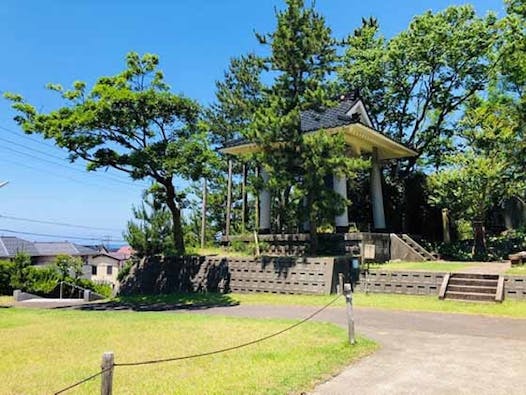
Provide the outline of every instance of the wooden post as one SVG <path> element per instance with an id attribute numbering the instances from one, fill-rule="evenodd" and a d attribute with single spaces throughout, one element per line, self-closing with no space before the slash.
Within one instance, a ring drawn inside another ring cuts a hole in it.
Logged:
<path id="1" fill-rule="evenodd" d="M 228 167 L 227 190 L 227 199 L 226 216 L 225 235 L 228 241 L 230 234 L 230 227 L 231 207 L 232 185 L 232 161 L 230 158 L 228 161 Z"/>
<path id="2" fill-rule="evenodd" d="M 344 286 L 344 293 L 346 301 L 346 307 L 348 323 L 348 328 L 349 344 L 355 344 L 355 339 L 354 322 L 353 318 L 352 299 L 352 295 L 351 284 L 347 283 Z"/>
<path id="3" fill-rule="evenodd" d="M 344 282 L 343 273 L 338 273 L 338 294 L 343 295 L 344 293 Z"/>
<path id="4" fill-rule="evenodd" d="M 243 163 L 242 170 L 242 201 L 241 222 L 241 227 L 242 233 L 245 233 L 246 229 L 246 223 L 247 201 L 246 183 L 247 179 L 247 168 L 246 163 Z"/>
<path id="5" fill-rule="evenodd" d="M 256 257 L 259 257 L 260 255 L 260 251 L 258 237 L 257 232 L 258 231 L 254 230 L 254 237 L 256 252 Z"/>
<path id="6" fill-rule="evenodd" d="M 202 216 L 201 225 L 201 229 L 200 242 L 201 248 L 205 248 L 206 234 L 206 224 L 207 202 L 207 181 L 205 177 L 203 180 L 202 202 L 202 210 L 201 214 Z"/>
<path id="7" fill-rule="evenodd" d="M 260 211 L 259 202 L 259 198 L 260 197 L 256 196 L 255 203 L 254 211 L 255 215 L 255 219 L 254 224 L 255 222 L 255 227 L 256 233 L 259 229 L 259 209 Z M 259 168 L 257 165 L 255 168 L 255 178 L 258 179 L 259 179 Z M 526 209 L 525 212 L 526 213 Z M 525 215 L 526 218 L 526 214 Z"/>
<path id="8" fill-rule="evenodd" d="M 443 239 L 444 243 L 450 243 L 451 239 L 450 236 L 449 227 L 449 211 L 447 208 L 443 208 L 442 211 L 442 217 L 443 235 Z"/>
<path id="9" fill-rule="evenodd" d="M 101 376 L 101 395 L 112 395 L 113 374 L 114 366 L 114 352 L 105 352 L 102 357 L 101 370 L 105 370 Z"/>

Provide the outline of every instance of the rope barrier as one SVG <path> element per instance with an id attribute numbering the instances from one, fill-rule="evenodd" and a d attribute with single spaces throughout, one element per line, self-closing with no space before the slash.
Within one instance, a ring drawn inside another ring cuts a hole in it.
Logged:
<path id="1" fill-rule="evenodd" d="M 135 366 L 155 364 L 191 359 L 223 353 L 243 348 L 265 341 L 289 331 L 307 322 L 330 306 L 342 296 L 340 294 L 328 303 L 300 321 L 289 326 L 279 331 L 263 337 L 244 343 L 234 346 L 208 352 L 177 357 L 172 357 L 160 359 L 136 362 L 118 363 L 114 363 L 112 367 L 104 369 L 97 373 L 81 380 L 59 391 L 54 393 L 54 395 L 58 395 L 76 387 L 118 366 L 126 367 Z"/>
<path id="2" fill-rule="evenodd" d="M 70 390 L 82 384 L 95 378 L 112 369 L 114 368 L 112 367 L 104 369 L 103 369 L 99 372 L 81 380 L 73 384 L 54 393 L 54 395 L 58 395 Z"/>
<path id="3" fill-rule="evenodd" d="M 321 308 L 302 320 L 284 329 L 269 335 L 238 345 L 213 351 L 179 357 L 166 358 L 162 359 L 138 362 L 120 363 L 115 363 L 115 366 L 135 366 L 168 362 L 202 357 L 212 355 L 223 353 L 246 347 L 269 339 L 275 337 L 292 329 L 308 321 L 334 303 L 341 295 L 338 296 Z"/>

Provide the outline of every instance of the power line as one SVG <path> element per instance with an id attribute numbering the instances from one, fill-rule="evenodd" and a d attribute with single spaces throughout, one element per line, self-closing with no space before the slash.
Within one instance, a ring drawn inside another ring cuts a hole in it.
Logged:
<path id="1" fill-rule="evenodd" d="M 29 147 L 14 141 L 7 139 L 4 137 L 0 137 L 0 141 L 3 141 L 23 148 L 30 151 L 36 152 L 40 154 L 51 158 L 56 159 L 63 161 L 65 158 L 37 149 L 33 147 Z M 93 174 L 105 177 L 114 181 L 135 186 L 140 185 L 146 188 L 149 187 L 145 184 L 139 183 L 135 183 L 119 179 L 111 175 L 98 172 Z M 56 146 L 50 145 L 40 141 L 32 139 L 28 136 L 19 134 L 13 131 L 2 126 L 0 126 L 0 129 L 4 130 L 18 137 L 23 137 L 33 142 L 38 143 L 46 147 L 51 148 L 49 147 L 57 148 Z M 54 164 L 58 166 L 64 167 L 70 170 L 80 171 L 85 174 L 87 172 L 83 169 L 78 168 L 71 166 L 67 166 L 61 163 L 48 162 Z M 29 156 L 30 154 L 23 152 L 11 150 L 20 153 L 18 154 Z M 38 159 L 44 161 L 47 159 L 43 159 L 30 155 L 34 159 Z"/>
<path id="2" fill-rule="evenodd" d="M 97 230 L 122 231 L 120 229 L 113 228 L 95 227 L 83 225 L 78 225 L 66 223 L 50 221 L 32 219 L 20 217 L 5 215 L 0 214 L 0 219 L 3 218 L 11 220 L 23 221 L 27 222 L 45 224 L 77 228 Z"/>
<path id="3" fill-rule="evenodd" d="M 125 240 L 119 239 L 114 238 L 110 236 L 94 237 L 85 237 L 65 235 L 59 235 L 39 233 L 18 231 L 7 229 L 0 229 L 0 232 L 4 232 L 24 235 L 39 236 L 56 238 L 65 239 L 63 240 L 72 239 L 81 240 L 100 241 L 104 239 L 113 242 L 126 242 Z"/>
<path id="4" fill-rule="evenodd" d="M 23 167 L 39 172 L 44 173 L 47 175 L 51 175 L 60 178 L 67 179 L 69 180 L 85 186 L 87 185 L 99 188 L 103 187 L 107 189 L 120 192 L 120 190 L 111 186 L 89 183 L 91 182 L 82 181 L 64 174 L 57 173 L 47 170 L 22 163 L 16 161 L 8 160 L 0 155 L 0 161 L 16 165 L 17 166 Z"/>
<path id="5" fill-rule="evenodd" d="M 85 175 L 88 173 L 86 171 L 76 167 L 66 165 L 62 163 L 58 163 L 47 159 L 41 158 L 32 154 L 26 152 L 20 151 L 16 149 L 5 147 L 0 146 L 0 150 L 2 148 L 8 152 L 13 153 L 27 157 L 57 166 L 70 170 L 79 172 Z M 117 182 L 122 184 L 129 185 L 137 187 L 142 187 L 146 188 L 148 186 L 138 183 L 134 183 L 128 182 L 118 179 L 111 177 L 111 176 L 107 178 L 110 179 L 114 182 Z M 106 176 L 106 175 L 99 173 L 93 173 L 96 175 Z M 7 141 L 9 140 L 0 138 L 0 140 Z M 20 144 L 15 144 L 22 147 L 24 146 Z M 16 143 L 11 142 L 12 145 Z M 41 152 L 40 150 L 35 152 Z M 55 156 L 51 157 L 59 158 Z"/>
<path id="6" fill-rule="evenodd" d="M 26 134 L 25 133 L 21 134 L 5 127 L 0 125 L 0 129 L 5 131 L 15 136 L 24 138 L 35 143 L 48 147 L 50 147 L 58 150 L 59 148 L 52 144 L 49 144 L 43 141 L 37 140 L 30 137 Z"/>

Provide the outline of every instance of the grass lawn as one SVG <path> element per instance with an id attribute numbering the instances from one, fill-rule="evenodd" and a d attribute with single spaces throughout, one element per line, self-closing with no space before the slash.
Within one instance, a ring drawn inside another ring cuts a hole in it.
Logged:
<path id="1" fill-rule="evenodd" d="M 211 256 L 215 255 L 225 257 L 247 257 L 247 252 L 241 252 L 235 251 L 229 248 L 213 247 L 206 247 L 204 248 L 190 248 L 187 252 L 191 255 L 193 254 L 203 256 Z"/>
<path id="2" fill-rule="evenodd" d="M 473 314 L 519 318 L 526 318 L 526 301 L 511 300 L 509 299 L 500 304 L 494 303 L 476 303 L 448 300 L 439 300 L 437 296 L 429 296 L 371 293 L 367 295 L 355 292 L 353 300 L 356 307 L 368 307 L 393 310 L 420 311 Z M 183 295 L 169 295 L 134 297 L 130 298 L 126 297 L 116 300 L 124 302 L 142 304 L 154 304 L 163 303 L 176 305 L 207 304 L 207 298 L 210 298 L 210 305 L 231 305 L 236 304 L 259 305 L 273 305 L 322 306 L 328 303 L 333 299 L 335 295 L 288 295 L 257 293 L 249 293 L 247 294 L 229 294 L 225 295 L 209 294 Z M 341 307 L 345 304 L 344 299 L 340 298 L 332 306 Z"/>
<path id="3" fill-rule="evenodd" d="M 375 263 L 370 265 L 370 269 L 377 269 L 393 271 L 412 270 L 446 272 L 460 271 L 464 269 L 479 265 L 475 263 L 457 262 L 427 261 L 422 262 L 394 262 L 390 263 L 380 264 Z"/>
<path id="4" fill-rule="evenodd" d="M 9 308 L 0 310 L 0 353 L 2 360 L 0 367 L 1 394 L 33 394 L 52 393 L 98 371 L 102 352 L 115 351 L 115 362 L 128 362 L 199 353 L 240 344 L 285 328 L 295 321 L 283 320 L 261 320 L 179 313 L 95 312 L 63 310 L 41 310 Z M 252 346 L 222 354 L 182 361 L 135 367 L 116 367 L 114 375 L 114 392 L 118 394 L 173 394 L 177 393 L 212 394 L 279 394 L 308 390 L 319 380 L 329 377 L 351 361 L 374 351 L 377 344 L 360 337 L 356 346 L 351 347 L 346 342 L 346 330 L 331 324 L 309 322 L 284 334 Z M 100 392 L 100 379 L 96 378 L 70 392 L 77 394 L 91 394 Z"/>
<path id="5" fill-rule="evenodd" d="M 505 274 L 514 275 L 519 275 L 526 276 L 526 263 L 525 265 L 515 266 L 507 270 Z"/>

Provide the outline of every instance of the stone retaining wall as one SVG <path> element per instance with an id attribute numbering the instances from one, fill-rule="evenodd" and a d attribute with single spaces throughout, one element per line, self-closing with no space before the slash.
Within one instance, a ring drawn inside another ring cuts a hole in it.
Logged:
<path id="1" fill-rule="evenodd" d="M 418 295 L 438 295 L 445 273 L 438 272 L 394 271 L 371 270 L 368 275 L 367 286 L 369 292 L 376 293 L 388 293 Z M 361 292 L 366 290 L 366 279 L 365 272 L 362 271 L 358 288 Z"/>
<path id="2" fill-rule="evenodd" d="M 319 234 L 318 255 L 335 256 L 351 255 L 356 256 L 361 256 L 364 250 L 364 244 L 375 244 L 375 262 L 385 262 L 389 260 L 391 255 L 390 246 L 390 235 L 385 233 L 354 232 L 356 233 L 328 234 Z M 309 254 L 310 242 L 310 234 L 301 233 L 299 234 L 274 234 L 258 235 L 258 240 L 260 244 L 261 253 L 276 256 L 305 256 Z M 245 236 L 230 236 L 230 238 L 223 237 L 222 244 L 227 245 L 232 242 L 254 243 L 253 237 Z"/>
<path id="3" fill-rule="evenodd" d="M 258 259 L 251 257 L 242 258 L 218 257 L 156 257 L 145 259 L 133 266 L 129 276 L 121 284 L 120 293 L 124 295 L 131 294 L 155 294 L 192 291 L 225 292 L 253 292 L 295 294 L 326 294 L 336 292 L 339 272 L 343 274 L 347 279 L 349 275 L 350 257 L 303 258 L 287 257 L 265 257 Z"/>

